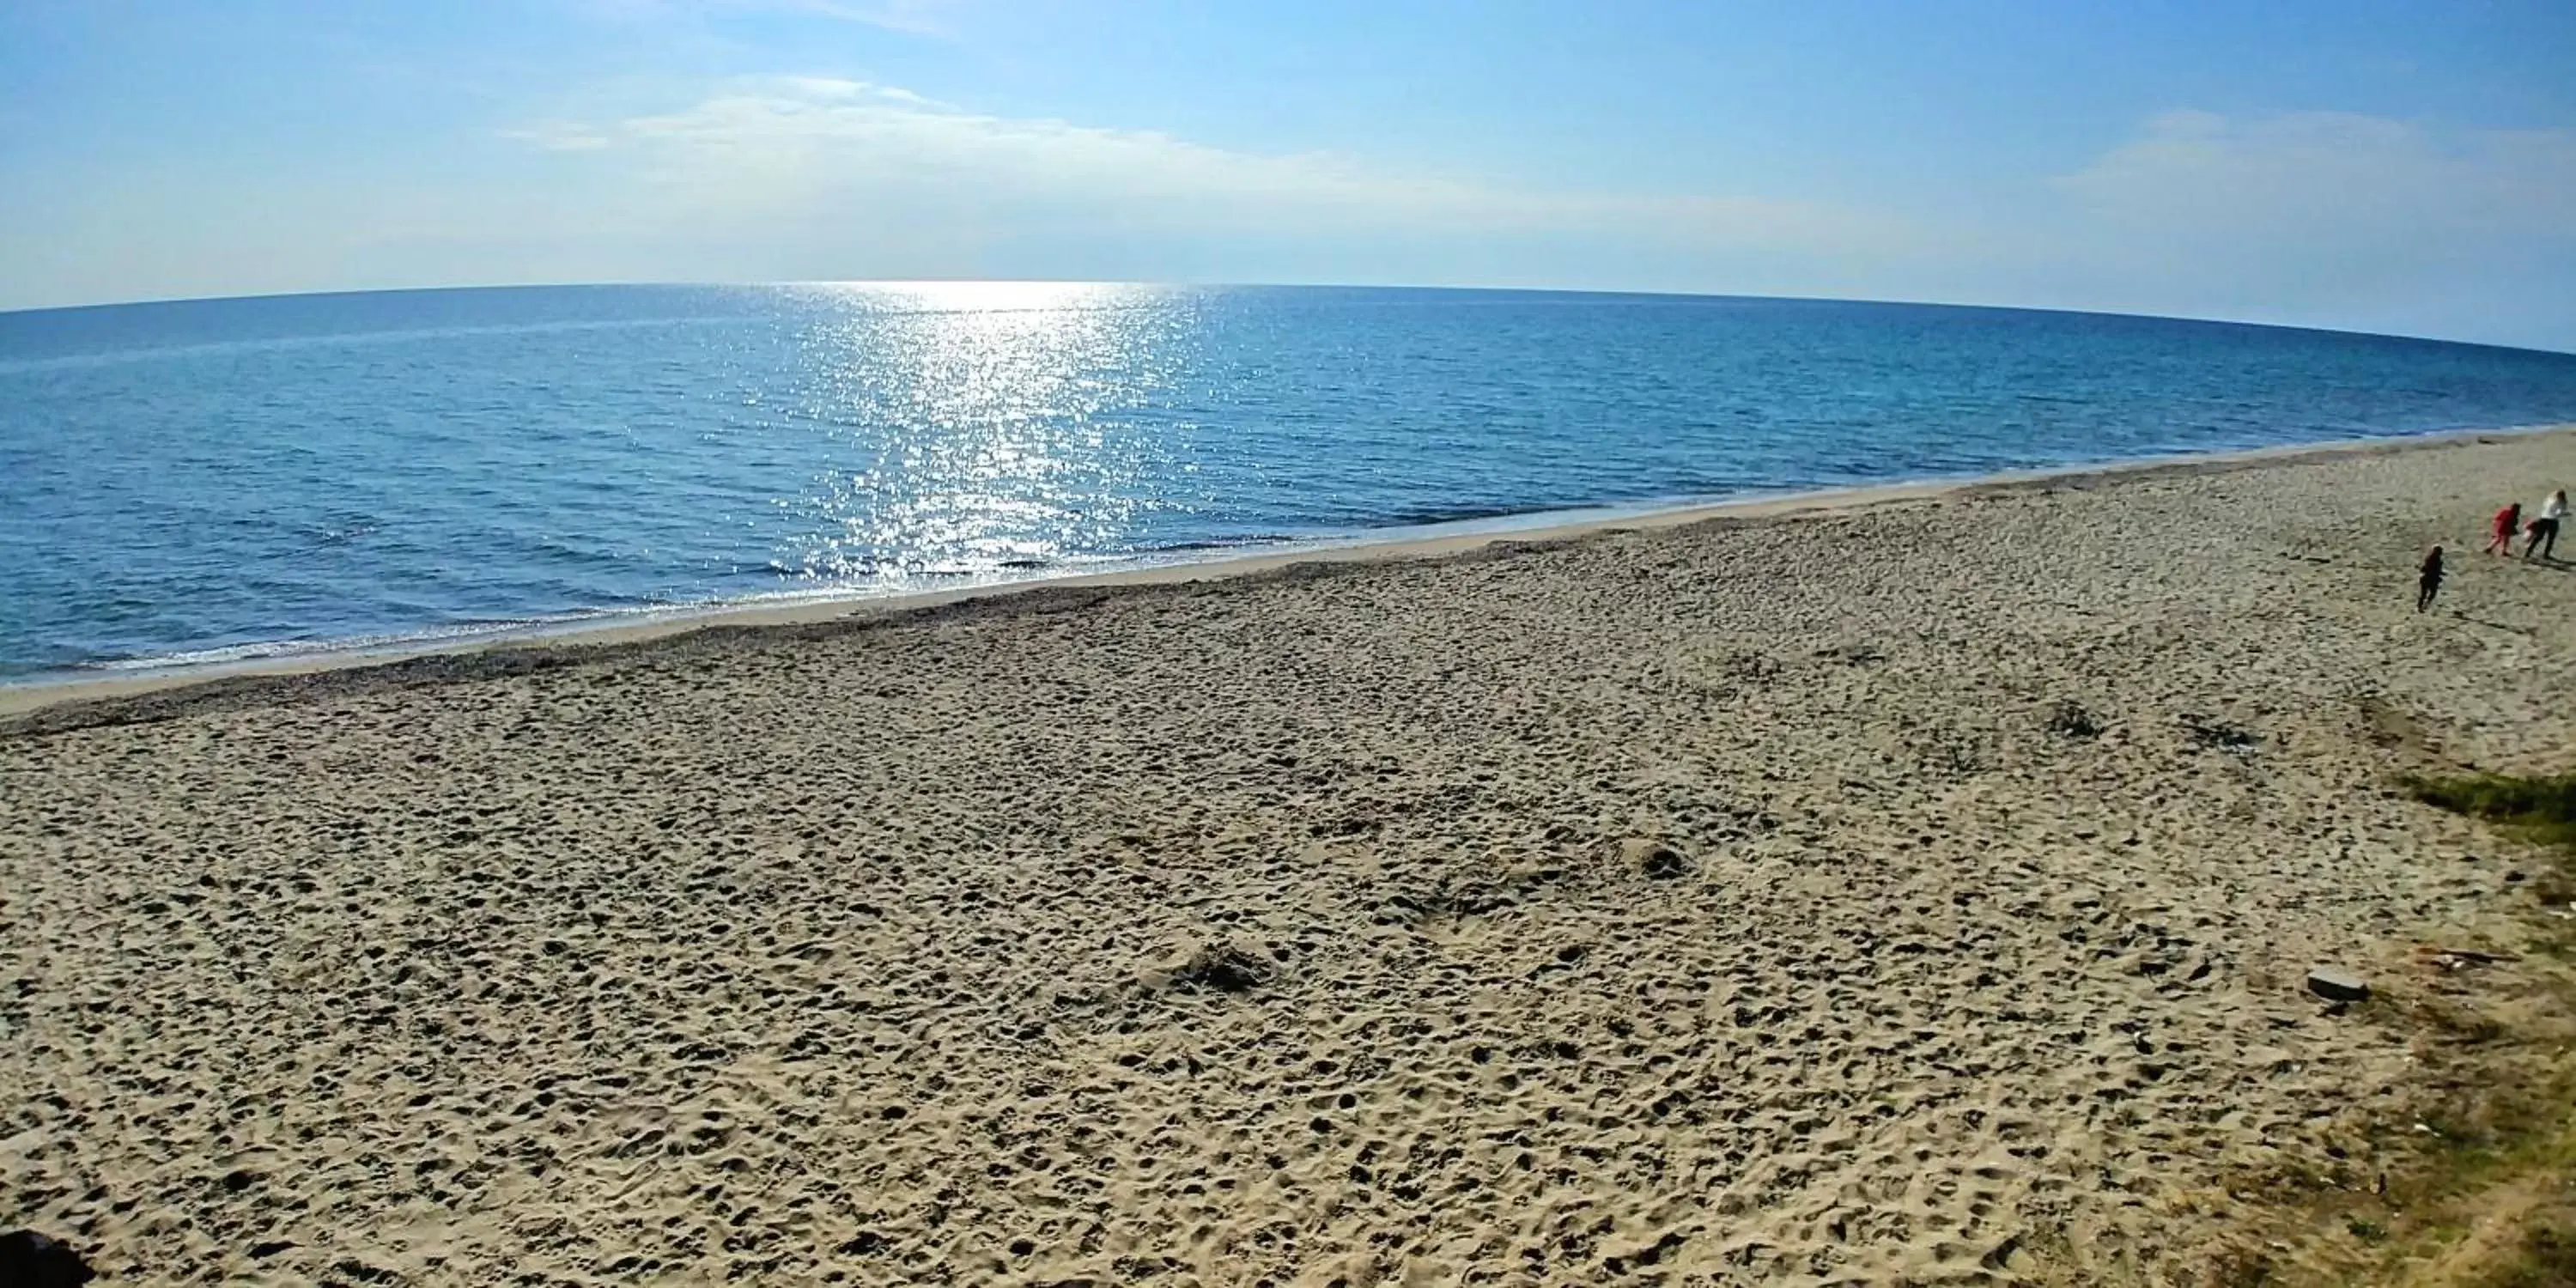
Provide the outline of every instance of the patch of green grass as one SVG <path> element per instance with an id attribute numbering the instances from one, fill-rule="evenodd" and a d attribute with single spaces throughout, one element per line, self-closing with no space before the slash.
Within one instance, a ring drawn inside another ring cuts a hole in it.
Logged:
<path id="1" fill-rule="evenodd" d="M 2476 1288 L 2563 1288 L 2576 1282 L 2576 1223 L 2560 1221 L 2534 1225 L 2527 1230 L 2511 1261 L 2474 1282 Z"/>
<path id="2" fill-rule="evenodd" d="M 2576 1059 L 2571 1059 L 2566 1024 L 2576 1009 L 2576 991 L 2564 970 L 2545 973 L 2547 996 L 2534 1031 L 2518 1033 L 2489 1017 L 2429 1002 L 2416 1008 L 2416 1019 L 2428 1029 L 2450 1033 L 2464 1047 L 2499 1048 L 2457 1067 L 2458 1083 L 2450 1103 L 2423 1117 L 2434 1130 L 2422 1171 L 2404 1181 L 2425 1242 L 2444 1245 L 2464 1233 L 2496 1196 L 2522 1194 L 2503 1236 L 2470 1250 L 2465 1262 L 2424 1280 L 2458 1288 L 2565 1288 L 2576 1283 L 2576 1113 Z M 2484 820 L 2558 851 L 2558 870 L 2533 880 L 2528 888 L 2543 904 L 2565 904 L 2576 895 L 2576 774 L 2526 777 L 2485 774 L 2442 778 L 2412 777 L 2403 784 L 2419 801 Z M 2566 947 L 2568 934 L 2553 927 L 2542 934 L 2543 949 Z"/>
<path id="3" fill-rule="evenodd" d="M 2576 849 L 2576 774 L 2549 776 L 2521 776 L 2481 774 L 2450 777 L 2409 777 L 2403 784 L 2416 798 L 2437 807 L 2499 823 L 2546 843 Z"/>
<path id="4" fill-rule="evenodd" d="M 2557 872 L 2543 874 L 2532 883 L 2531 892 L 2542 904 L 2563 906 L 2576 901 L 2576 775 L 2524 776 L 2483 774 L 2448 777 L 2409 777 L 2402 784 L 2416 798 L 2434 806 L 2489 821 L 2533 841 L 2558 848 L 2564 856 Z"/>

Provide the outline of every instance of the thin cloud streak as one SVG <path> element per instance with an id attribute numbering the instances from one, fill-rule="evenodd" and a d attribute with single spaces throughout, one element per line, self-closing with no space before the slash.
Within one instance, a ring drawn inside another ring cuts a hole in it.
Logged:
<path id="1" fill-rule="evenodd" d="M 821 77 L 771 77 L 740 83 L 684 109 L 597 124 L 549 123 L 512 132 L 523 143 L 556 151 L 620 151 L 634 158 L 638 175 L 676 201 L 777 219 L 829 210 L 846 212 L 858 232 L 920 205 L 959 205 L 1133 231 L 1270 236 L 1341 236 L 1375 232 L 1462 235 L 1592 234 L 1637 237 L 1684 245 L 1885 253 L 1909 237 L 1905 221 L 1820 203 L 1749 196 L 1669 196 L 1547 191 L 1467 177 L 1401 173 L 1335 153 L 1263 154 L 1210 146 L 1158 132 L 1099 128 L 1046 118 L 1005 118 L 957 109 L 895 87 Z"/>
<path id="2" fill-rule="evenodd" d="M 900 33 L 943 40 L 957 40 L 959 33 L 954 22 L 956 5 L 946 0 L 879 0 L 875 3 L 860 3 L 855 0 L 729 0 L 729 7 L 769 9 L 873 26 Z"/>
<path id="3" fill-rule="evenodd" d="M 2191 230 L 2229 230 L 2260 235 L 2310 234 L 2336 241 L 2398 240 L 2430 234 L 2537 233 L 2576 238 L 2576 223 L 2565 216 L 2576 203 L 2576 130 L 2476 130 L 2441 133 L 2420 124 L 2350 113 L 2306 112 L 2244 122 L 2201 111 L 2175 111 L 2150 121 L 2140 137 L 2113 149 L 2086 169 L 2058 180 L 2056 185 L 2104 219 Z"/>

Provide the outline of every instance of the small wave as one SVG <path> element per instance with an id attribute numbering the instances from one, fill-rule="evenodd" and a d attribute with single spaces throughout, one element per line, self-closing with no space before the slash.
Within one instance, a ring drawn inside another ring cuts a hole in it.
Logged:
<path id="1" fill-rule="evenodd" d="M 1257 534 L 1234 538 L 1186 541 L 1137 547 L 1137 553 L 1146 555 L 1206 551 L 1234 550 L 1313 539 L 1311 534 L 1303 537 L 1284 534 Z"/>
<path id="2" fill-rule="evenodd" d="M 248 663 L 306 657 L 319 658 L 409 651 L 445 643 L 462 643 L 613 618 L 625 610 L 600 610 L 551 618 L 453 625 L 417 631 L 319 639 L 294 639 L 249 642 L 211 648 L 141 656 L 100 659 L 75 663 L 69 671 L 123 673 L 224 668 Z"/>
<path id="3" fill-rule="evenodd" d="M 1366 522 L 1368 528 L 1421 527 L 1514 517 L 1527 514 L 1547 512 L 1555 507 L 1534 506 L 1530 507 L 1468 507 L 1400 512 Z"/>

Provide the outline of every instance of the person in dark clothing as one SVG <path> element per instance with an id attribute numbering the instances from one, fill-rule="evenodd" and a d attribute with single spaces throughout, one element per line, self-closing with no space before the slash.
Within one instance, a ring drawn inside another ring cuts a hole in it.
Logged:
<path id="1" fill-rule="evenodd" d="M 2444 576 L 2443 549 L 2437 545 L 2428 552 L 2420 568 L 2419 589 L 2416 611 L 2421 613 L 2429 610 L 2438 594 Z"/>

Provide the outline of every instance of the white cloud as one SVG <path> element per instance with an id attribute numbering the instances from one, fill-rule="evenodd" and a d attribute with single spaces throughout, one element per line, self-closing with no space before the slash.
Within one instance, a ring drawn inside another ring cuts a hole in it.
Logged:
<path id="1" fill-rule="evenodd" d="M 1686 255 L 1725 252 L 1877 258 L 1910 236 L 1901 221 L 1817 203 L 1746 196 L 1663 196 L 1551 191 L 1464 176 L 1404 172 L 1336 153 L 1262 153 L 1212 146 L 1158 132 L 1099 128 L 1046 118 L 1007 118 L 956 109 L 894 87 L 811 76 L 743 80 L 680 110 L 592 124 L 556 122 L 514 131 L 513 137 L 542 149 L 616 153 L 653 197 L 638 208 L 673 213 L 695 227 L 717 219 L 742 228 L 792 232 L 828 261 L 833 237 L 851 249 L 925 237 L 944 246 L 1086 233 L 1316 240 L 1378 236 L 1440 238 L 1612 238 Z"/>
<path id="2" fill-rule="evenodd" d="M 747 0 L 749 4 L 791 10 L 839 20 L 861 23 L 908 34 L 951 40 L 957 36 L 954 0 L 877 0 L 873 3 L 860 3 L 855 0 Z"/>
<path id="3" fill-rule="evenodd" d="M 2099 218 L 2193 232 L 2226 232 L 2249 237 L 2312 234 L 2340 243 L 2399 242 L 2429 234 L 2510 232 L 2576 236 L 2576 129 L 2438 131 L 2423 124 L 2348 113 L 2307 112 L 2242 122 L 2207 112 L 2177 111 L 2153 119 L 2140 136 L 2057 183 Z"/>
<path id="4" fill-rule="evenodd" d="M 2244 120 L 2201 111 L 2176 111 L 2148 120 L 2138 135 L 2049 184 L 2058 204 L 2041 203 L 2028 249 L 1994 268 L 1995 281 L 2021 284 L 2017 297 L 2038 303 L 2566 344 L 2576 343 L 2576 318 L 2562 301 L 2576 276 L 2576 129 L 2474 130 L 2348 113 L 2310 111 Z"/>
<path id="5" fill-rule="evenodd" d="M 503 131 L 503 137 L 546 151 L 557 152 L 601 151 L 612 146 L 613 140 L 607 135 L 587 126 L 572 122 L 553 121 L 535 123 Z"/>

